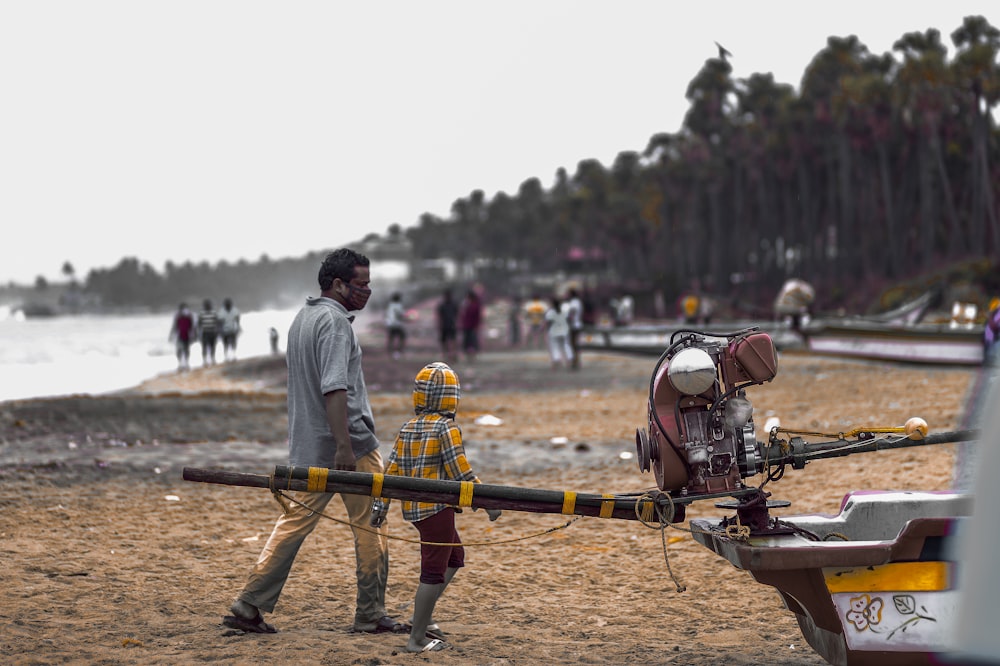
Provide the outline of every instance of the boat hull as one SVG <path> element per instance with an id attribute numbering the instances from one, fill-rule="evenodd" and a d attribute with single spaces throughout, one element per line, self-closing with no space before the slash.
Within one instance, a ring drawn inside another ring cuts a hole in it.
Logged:
<path id="1" fill-rule="evenodd" d="M 981 365 L 984 357 L 981 333 L 974 329 L 954 329 L 947 326 L 896 326 L 890 325 L 841 323 L 837 324 L 818 324 L 803 331 L 806 349 L 812 353 L 884 360 L 932 364 Z"/>
<path id="2" fill-rule="evenodd" d="M 971 515 L 971 497 L 955 493 L 880 492 L 848 494 L 838 516 L 793 516 L 781 520 L 822 539 L 818 541 L 798 533 L 784 533 L 733 539 L 708 520 L 691 520 L 695 539 L 740 569 L 747 571 L 759 582 L 775 587 L 788 610 L 794 613 L 805 639 L 828 663 L 848 666 L 934 664 L 952 649 L 959 599 L 953 541 L 957 526 Z"/>
<path id="3" fill-rule="evenodd" d="M 681 330 L 696 331 L 709 335 L 717 334 L 721 336 L 748 328 L 755 328 L 769 335 L 778 350 L 802 347 L 802 339 L 800 335 L 788 327 L 778 324 L 749 321 L 735 321 L 708 325 L 687 326 L 679 325 L 649 325 L 639 324 L 617 327 L 587 327 L 580 333 L 579 342 L 580 346 L 585 349 L 632 353 L 658 356 L 670 347 L 673 335 Z"/>

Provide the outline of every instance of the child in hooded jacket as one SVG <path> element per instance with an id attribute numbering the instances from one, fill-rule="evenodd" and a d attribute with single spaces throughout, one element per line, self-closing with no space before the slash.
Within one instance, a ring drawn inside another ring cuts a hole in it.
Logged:
<path id="1" fill-rule="evenodd" d="M 427 365 L 416 375 L 413 396 L 415 416 L 400 429 L 386 468 L 386 474 L 421 478 L 479 482 L 465 455 L 461 431 L 455 420 L 460 394 L 458 375 L 444 362 L 435 362 Z M 420 582 L 416 592 L 411 630 L 406 649 L 412 652 L 438 651 L 450 647 L 440 638 L 436 638 L 438 628 L 431 620 L 435 604 L 460 567 L 464 566 L 464 552 L 455 524 L 456 507 L 446 504 L 402 500 L 402 512 L 405 520 L 412 523 L 419 533 L 421 541 L 421 567 Z M 501 514 L 501 510 L 485 509 L 491 520 L 496 520 Z M 431 543 L 448 545 L 427 545 Z"/>

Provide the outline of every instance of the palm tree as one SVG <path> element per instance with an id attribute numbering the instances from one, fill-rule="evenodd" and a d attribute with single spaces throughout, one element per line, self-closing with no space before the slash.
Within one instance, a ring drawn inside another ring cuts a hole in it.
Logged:
<path id="1" fill-rule="evenodd" d="M 838 274 L 854 273 L 859 265 L 857 255 L 849 245 L 856 239 L 855 228 L 857 222 L 856 203 L 853 180 L 853 158 L 847 128 L 849 120 L 849 106 L 843 103 L 843 80 L 862 74 L 865 70 L 864 62 L 869 55 L 868 48 L 853 35 L 846 37 L 829 37 L 825 48 L 816 55 L 807 68 L 802 81 L 802 98 L 813 111 L 813 125 L 805 128 L 816 143 L 822 176 L 817 185 L 825 190 L 824 198 L 826 205 L 816 220 L 825 243 L 826 275 L 831 278 Z"/>
<path id="2" fill-rule="evenodd" d="M 754 74 L 736 85 L 735 129 L 731 145 L 732 180 L 732 224 L 740 229 L 740 244 L 730 244 L 736 251 L 728 261 L 736 273 L 761 268 L 758 264 L 762 242 L 769 244 L 780 238 L 786 247 L 798 247 L 803 243 L 802 220 L 807 218 L 804 210 L 796 210 L 796 203 L 803 204 L 807 201 L 798 190 L 800 185 L 796 180 L 797 166 L 801 163 L 781 127 L 793 119 L 788 116 L 795 93 L 790 85 L 777 83 L 772 74 Z M 773 279 L 765 275 L 757 277 L 765 283 L 780 283 L 784 276 L 775 274 Z M 789 270 L 782 264 L 783 258 L 775 256 L 776 274 Z"/>
<path id="3" fill-rule="evenodd" d="M 731 77 L 732 68 L 724 58 L 709 58 L 688 86 L 685 96 L 692 104 L 684 119 L 684 127 L 697 140 L 690 145 L 697 149 L 694 175 L 696 180 L 693 196 L 704 200 L 704 205 L 696 201 L 690 209 L 696 220 L 707 226 L 702 247 L 706 250 L 706 265 L 698 267 L 703 276 L 719 286 L 724 281 L 725 263 L 722 257 L 724 245 L 722 232 L 723 216 L 722 194 L 724 189 L 726 160 L 730 150 L 733 111 L 735 106 L 735 84 Z"/>
<path id="4" fill-rule="evenodd" d="M 941 127 L 952 104 L 952 87 L 951 73 L 946 64 L 946 47 L 941 43 L 939 30 L 929 29 L 923 33 L 915 32 L 908 33 L 894 43 L 893 48 L 904 56 L 897 78 L 901 94 L 904 119 L 910 119 L 916 127 L 915 137 L 919 143 L 918 149 L 919 181 L 920 259 L 925 262 L 931 262 L 936 248 L 943 247 L 945 256 L 955 256 L 965 252 L 964 235 L 960 227 L 941 145 Z M 943 214 L 947 224 L 943 228 L 937 224 L 938 214 Z"/>
<path id="5" fill-rule="evenodd" d="M 989 161 L 990 129 L 992 117 L 990 112 L 1000 101 L 1000 69 L 997 65 L 997 56 L 1000 49 L 1000 32 L 981 16 L 969 16 L 964 19 L 963 25 L 951 34 L 951 38 L 958 51 L 952 67 L 957 90 L 967 92 L 968 104 L 963 106 L 973 120 L 970 135 L 972 158 L 970 228 L 970 247 L 996 250 L 1000 245 L 1000 231 Z"/>

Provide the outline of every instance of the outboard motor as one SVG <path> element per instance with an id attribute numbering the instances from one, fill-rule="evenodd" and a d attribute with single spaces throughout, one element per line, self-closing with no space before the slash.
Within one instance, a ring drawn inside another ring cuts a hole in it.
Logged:
<path id="1" fill-rule="evenodd" d="M 777 356 L 771 337 L 754 327 L 733 333 L 714 334 L 685 330 L 675 332 L 667 349 L 661 356 L 651 377 L 648 407 L 648 429 L 636 429 L 637 460 L 641 471 L 653 471 L 659 488 L 675 496 L 723 496 L 746 488 L 743 479 L 762 472 L 765 465 L 755 433 L 752 405 L 745 395 L 745 388 L 771 381 L 777 372 Z M 682 511 L 674 521 L 684 520 Z"/>

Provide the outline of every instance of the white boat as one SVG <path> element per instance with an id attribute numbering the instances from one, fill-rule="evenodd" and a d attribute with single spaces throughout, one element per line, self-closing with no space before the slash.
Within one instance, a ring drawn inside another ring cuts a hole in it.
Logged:
<path id="1" fill-rule="evenodd" d="M 979 365 L 983 364 L 983 351 L 982 332 L 977 328 L 962 325 L 919 323 L 913 324 L 886 323 L 863 319 L 817 320 L 804 327 L 802 333 L 806 349 L 813 353 L 883 360 L 938 364 Z"/>
<path id="2" fill-rule="evenodd" d="M 783 349 L 803 346 L 801 336 L 787 326 L 772 322 L 746 321 L 730 321 L 710 324 L 686 325 L 681 323 L 665 324 L 634 324 L 627 326 L 588 327 L 581 332 L 579 340 L 581 348 L 600 350 L 625 352 L 658 356 L 671 345 L 672 338 L 677 331 L 694 330 L 707 334 L 723 336 L 727 333 L 753 328 L 766 332 L 773 339 L 776 349 Z"/>

